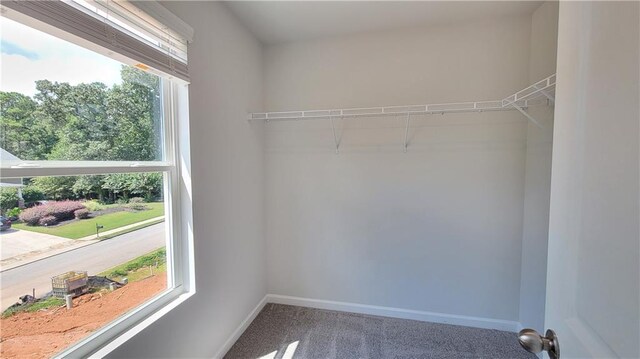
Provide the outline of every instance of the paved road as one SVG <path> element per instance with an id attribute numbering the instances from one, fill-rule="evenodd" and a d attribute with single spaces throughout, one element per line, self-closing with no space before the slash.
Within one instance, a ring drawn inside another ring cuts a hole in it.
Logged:
<path id="1" fill-rule="evenodd" d="M 36 288 L 36 297 L 51 291 L 51 277 L 71 270 L 88 271 L 89 275 L 93 275 L 135 258 L 165 245 L 164 223 L 159 223 L 145 228 L 47 258 L 0 273 L 1 296 L 0 303 L 2 311 L 17 301 L 19 296 L 32 293 L 32 288 Z"/>

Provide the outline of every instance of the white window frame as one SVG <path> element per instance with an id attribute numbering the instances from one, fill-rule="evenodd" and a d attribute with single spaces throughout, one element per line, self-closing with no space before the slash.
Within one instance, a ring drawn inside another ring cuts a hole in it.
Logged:
<path id="1" fill-rule="evenodd" d="M 163 150 L 165 158 L 161 161 L 1 161 L 0 166 L 0 177 L 5 178 L 36 177 L 41 176 L 64 176 L 92 174 L 148 172 L 164 172 L 165 221 L 166 233 L 171 236 L 167 246 L 167 264 L 171 277 L 168 283 L 169 288 L 135 308 L 63 351 L 55 355 L 56 358 L 77 357 L 103 357 L 196 293 L 192 223 L 191 173 L 189 141 L 188 84 L 176 79 L 162 78 L 163 123 L 164 139 Z M 35 20 L 31 21 L 22 17 L 18 21 L 33 28 L 43 30 L 43 24 Z M 53 35 L 87 48 L 82 41 L 73 41 L 73 37 L 59 36 L 59 32 L 53 32 Z M 106 49 L 102 49 L 101 54 L 122 61 L 119 56 L 115 56 Z M 91 50 L 96 50 L 94 45 Z"/>

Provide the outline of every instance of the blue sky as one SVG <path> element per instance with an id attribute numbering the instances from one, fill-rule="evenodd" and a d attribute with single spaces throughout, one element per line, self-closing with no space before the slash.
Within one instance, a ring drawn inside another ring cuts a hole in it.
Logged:
<path id="1" fill-rule="evenodd" d="M 17 55 L 22 56 L 28 59 L 33 61 L 38 60 L 40 56 L 36 52 L 27 50 L 22 48 L 18 45 L 4 40 L 0 40 L 0 51 L 2 54 L 13 55 Z"/>
<path id="2" fill-rule="evenodd" d="M 17 92 L 32 96 L 36 93 L 35 81 L 44 79 L 60 82 L 67 82 L 73 85 L 81 83 L 102 82 L 109 86 L 120 83 L 120 73 L 121 63 L 109 58 L 40 31 L 36 30 L 4 17 L 0 17 L 0 91 L 10 91 Z"/>

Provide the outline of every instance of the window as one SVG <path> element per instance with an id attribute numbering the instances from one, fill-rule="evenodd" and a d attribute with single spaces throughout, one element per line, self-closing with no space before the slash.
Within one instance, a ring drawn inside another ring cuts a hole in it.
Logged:
<path id="1" fill-rule="evenodd" d="M 180 31 L 169 31 L 141 10 L 126 2 L 75 2 L 3 2 L 0 23 L 0 207 L 2 218 L 0 275 L 2 316 L 0 357 L 88 356 L 105 354 L 194 293 L 189 170 L 186 52 L 185 25 L 176 19 Z M 144 4 L 149 9 L 169 17 L 160 7 Z M 98 23 L 103 34 L 89 33 Z"/>

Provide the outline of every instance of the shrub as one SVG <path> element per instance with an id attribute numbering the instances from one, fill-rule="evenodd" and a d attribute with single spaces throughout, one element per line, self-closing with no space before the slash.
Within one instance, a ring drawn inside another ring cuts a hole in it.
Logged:
<path id="1" fill-rule="evenodd" d="M 4 210 L 16 207 L 19 199 L 17 195 L 17 190 L 14 188 L 0 188 L 0 209 Z"/>
<path id="2" fill-rule="evenodd" d="M 134 204 L 129 204 L 126 206 L 130 209 L 139 211 L 146 210 L 147 208 L 147 206 L 143 203 L 132 203 Z"/>
<path id="3" fill-rule="evenodd" d="M 52 215 L 49 215 L 42 217 L 38 222 L 39 225 L 44 226 L 49 226 L 57 224 L 58 221 L 56 217 Z"/>
<path id="4" fill-rule="evenodd" d="M 60 201 L 56 202 L 50 202 L 46 204 L 50 209 L 50 214 L 56 217 L 60 221 L 74 218 L 74 211 L 85 208 L 85 207 L 81 202 L 75 201 Z"/>
<path id="5" fill-rule="evenodd" d="M 45 199 L 44 193 L 34 186 L 32 185 L 27 185 L 22 191 L 22 195 L 25 202 L 26 203 L 30 203 L 40 201 Z"/>
<path id="6" fill-rule="evenodd" d="M 25 208 L 30 208 L 41 205 L 44 203 L 46 203 L 46 201 L 38 201 L 34 202 L 25 202 Z"/>
<path id="7" fill-rule="evenodd" d="M 79 201 L 60 201 L 58 202 L 49 202 L 45 204 L 26 209 L 20 214 L 20 219 L 29 225 L 37 225 L 44 216 L 51 216 L 55 217 L 57 221 L 60 221 L 74 218 L 74 211 L 85 208 Z"/>
<path id="8" fill-rule="evenodd" d="M 20 215 L 19 218 L 28 225 L 38 225 L 39 220 L 43 217 L 49 215 L 49 209 L 47 205 L 40 205 L 23 210 Z"/>
<path id="9" fill-rule="evenodd" d="M 87 219 L 89 216 L 89 210 L 85 208 L 84 208 L 74 211 L 74 215 L 76 219 Z"/>
<path id="10" fill-rule="evenodd" d="M 134 210 L 144 210 L 148 209 L 143 198 L 138 197 L 134 197 L 129 200 L 129 205 L 128 203 L 127 207 Z"/>
<path id="11" fill-rule="evenodd" d="M 104 206 L 97 201 L 93 200 L 89 201 L 87 201 L 83 203 L 86 208 L 91 212 L 103 210 L 104 208 Z"/>
<path id="12" fill-rule="evenodd" d="M 6 215 L 8 217 L 12 220 L 14 220 L 18 218 L 21 212 L 21 209 L 17 207 L 14 207 L 14 208 L 7 210 Z"/>

